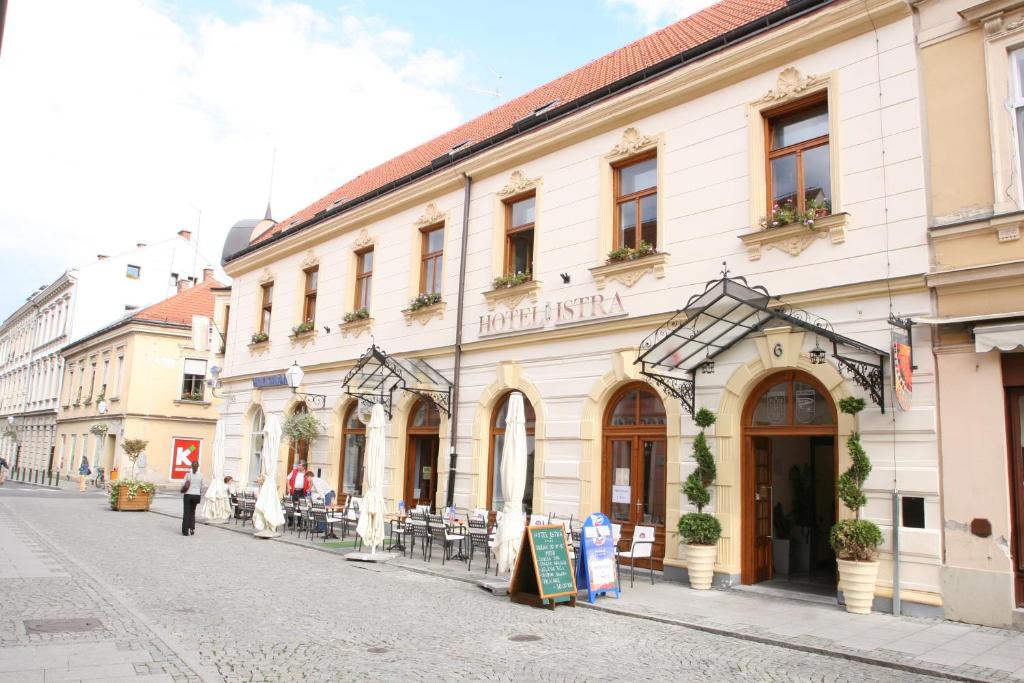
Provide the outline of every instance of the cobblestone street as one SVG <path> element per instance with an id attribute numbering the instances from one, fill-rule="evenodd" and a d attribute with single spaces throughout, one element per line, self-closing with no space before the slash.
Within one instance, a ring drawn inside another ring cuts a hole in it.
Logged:
<path id="1" fill-rule="evenodd" d="M 462 679 L 517 680 L 761 680 L 882 681 L 923 680 L 910 673 L 585 609 L 561 608 L 554 612 L 513 605 L 470 584 L 424 575 L 392 566 L 359 566 L 332 555 L 201 526 L 194 538 L 181 538 L 176 520 L 156 514 L 111 513 L 98 493 L 0 491 L 0 570 L 5 588 L 0 602 L 0 682 L 49 680 L 110 680 L 131 675 L 147 680 L 439 680 Z M 27 619 L 84 618 L 99 621 L 96 631 L 39 633 L 26 629 Z M 540 636 L 523 642 L 515 636 Z"/>

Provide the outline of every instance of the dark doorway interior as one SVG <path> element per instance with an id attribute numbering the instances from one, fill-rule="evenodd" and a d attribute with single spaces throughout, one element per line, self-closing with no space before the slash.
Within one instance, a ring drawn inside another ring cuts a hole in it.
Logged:
<path id="1" fill-rule="evenodd" d="M 813 592 L 834 593 L 837 579 L 835 557 L 829 542 L 829 532 L 836 520 L 836 453 L 834 436 L 771 436 L 772 524 L 772 549 L 773 573 L 772 587 Z"/>

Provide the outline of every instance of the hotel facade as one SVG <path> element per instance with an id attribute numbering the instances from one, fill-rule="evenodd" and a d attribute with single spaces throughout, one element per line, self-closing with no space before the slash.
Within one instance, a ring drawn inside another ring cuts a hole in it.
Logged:
<path id="1" fill-rule="evenodd" d="M 391 510 L 399 501 L 500 509 L 499 466 L 506 400 L 514 390 L 526 397 L 530 452 L 526 504 L 529 511 L 579 517 L 601 510 L 622 524 L 628 539 L 635 524 L 656 527 L 655 565 L 670 579 L 686 579 L 686 556 L 675 525 L 690 508 L 680 490 L 692 464 L 693 411 L 705 406 L 719 416 L 708 436 L 719 467 L 710 509 L 722 522 L 715 581 L 725 585 L 791 578 L 814 590 L 835 590 L 835 562 L 826 537 L 832 522 L 849 514 L 835 500 L 835 477 L 849 466 L 845 438 L 857 430 L 873 463 L 863 515 L 884 530 L 875 607 L 888 608 L 896 574 L 904 613 L 942 614 L 942 521 L 934 366 L 929 325 L 913 326 L 913 397 L 895 389 L 889 353 L 895 327 L 890 321 L 930 316 L 928 214 L 919 73 L 912 8 L 903 2 L 746 2 L 727 0 L 537 89 L 362 175 L 288 220 L 253 222 L 247 241 L 224 259 L 233 284 L 217 307 L 216 325 L 225 332 L 222 374 L 228 472 L 252 483 L 257 477 L 265 416 L 311 409 L 327 427 L 322 438 L 280 451 L 280 471 L 302 456 L 344 495 L 360 493 L 365 404 L 384 401 L 390 413 L 385 495 Z M 846 396 L 864 397 L 868 407 L 854 420 L 835 407 Z M 294 393 L 280 377 L 296 362 L 305 372 L 304 384 Z"/>

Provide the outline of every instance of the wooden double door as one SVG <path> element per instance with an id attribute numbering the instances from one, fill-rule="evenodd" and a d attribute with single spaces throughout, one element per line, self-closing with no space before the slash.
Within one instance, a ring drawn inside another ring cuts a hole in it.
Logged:
<path id="1" fill-rule="evenodd" d="M 439 438 L 436 434 L 432 435 L 422 435 L 410 434 L 407 453 L 404 498 L 408 510 L 418 505 L 429 505 L 433 510 L 438 486 L 438 475 L 437 471 L 439 444 Z"/>
<path id="2" fill-rule="evenodd" d="M 654 569 L 661 569 L 665 551 L 665 531 L 667 456 L 666 439 L 662 436 L 610 436 L 606 438 L 605 449 L 606 463 L 604 509 L 609 510 L 612 523 L 621 525 L 620 549 L 629 550 L 635 526 L 650 526 L 655 528 L 655 542 L 651 552 Z M 638 560 L 636 565 L 647 567 L 651 563 Z"/>

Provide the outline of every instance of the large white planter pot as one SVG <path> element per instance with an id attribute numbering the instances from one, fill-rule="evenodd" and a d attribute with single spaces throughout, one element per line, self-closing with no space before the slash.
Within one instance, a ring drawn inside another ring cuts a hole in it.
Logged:
<path id="1" fill-rule="evenodd" d="M 870 614 L 872 605 L 879 563 L 875 561 L 867 562 L 836 559 L 839 570 L 839 589 L 843 592 L 847 612 L 857 614 Z"/>
<path id="2" fill-rule="evenodd" d="M 691 588 L 701 590 L 708 590 L 711 586 L 717 551 L 717 545 L 686 545 L 687 553 L 687 567 Z"/>

